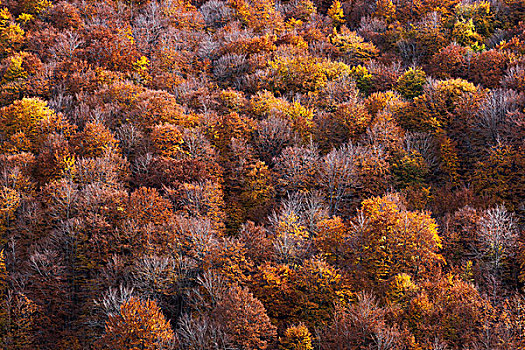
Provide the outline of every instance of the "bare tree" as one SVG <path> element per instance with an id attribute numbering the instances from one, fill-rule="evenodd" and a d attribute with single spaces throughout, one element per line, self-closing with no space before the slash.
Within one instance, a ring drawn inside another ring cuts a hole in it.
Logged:
<path id="1" fill-rule="evenodd" d="M 420 132 L 407 132 L 404 137 L 403 148 L 408 153 L 416 152 L 420 154 L 431 169 L 435 169 L 439 164 L 437 145 L 432 135 L 428 133 Z"/>
<path id="2" fill-rule="evenodd" d="M 232 17 L 232 12 L 225 1 L 215 0 L 210 0 L 203 4 L 199 9 L 203 15 L 206 25 L 213 28 L 219 28 L 229 21 Z"/>
<path id="3" fill-rule="evenodd" d="M 267 164 L 271 164 L 273 158 L 279 155 L 284 148 L 292 145 L 295 138 L 296 138 L 292 129 L 289 123 L 285 118 L 281 118 L 277 116 L 270 115 L 269 117 L 258 122 L 255 134 L 254 141 L 255 149 L 259 155 Z"/>
<path id="4" fill-rule="evenodd" d="M 514 215 L 507 210 L 502 204 L 487 210 L 486 210 L 481 217 L 478 223 L 479 229 L 479 241 L 482 253 L 488 261 L 493 272 L 498 276 L 503 266 L 504 260 L 513 254 L 512 249 L 514 247 L 518 237 Z"/>
<path id="5" fill-rule="evenodd" d="M 74 55 L 76 50 L 79 49 L 84 42 L 80 37 L 78 32 L 66 31 L 58 34 L 55 45 L 49 49 L 50 52 L 58 62 L 65 59 L 72 59 Z"/>
<path id="6" fill-rule="evenodd" d="M 128 288 L 120 284 L 119 288 L 110 288 L 105 292 L 100 300 L 95 301 L 95 305 L 99 307 L 103 312 L 106 316 L 117 314 L 120 312 L 120 306 L 131 298 L 134 294 L 133 288 Z"/>
<path id="7" fill-rule="evenodd" d="M 320 180 L 325 192 L 330 215 L 336 215 L 342 202 L 350 200 L 353 196 L 352 191 L 356 189 L 358 185 L 358 180 L 359 174 L 356 163 L 356 159 L 358 155 L 359 147 L 349 144 L 337 149 L 333 149 L 330 153 L 323 157 L 321 165 L 321 175 Z"/>
<path id="8" fill-rule="evenodd" d="M 292 191 L 298 191 L 307 190 L 313 188 L 316 184 L 319 171 L 319 156 L 316 147 L 312 144 L 306 147 L 288 147 L 284 149 L 280 156 L 273 160 L 276 164 L 275 169 L 279 174 L 278 183 L 278 188 L 281 192 Z"/>
<path id="9" fill-rule="evenodd" d="M 154 1 L 148 3 L 144 11 L 136 17 L 133 26 L 133 34 L 137 41 L 137 45 L 141 50 L 149 53 L 152 51 L 160 36 L 165 25 L 161 6 L 158 2 Z"/>
<path id="10" fill-rule="evenodd" d="M 508 115 L 518 110 L 520 103 L 520 95 L 512 90 L 505 90 L 499 89 L 497 90 L 493 90 L 488 93 L 481 103 L 473 126 L 483 136 L 489 144 L 495 144 L 498 140 L 507 138 L 506 132 L 508 129 Z"/>

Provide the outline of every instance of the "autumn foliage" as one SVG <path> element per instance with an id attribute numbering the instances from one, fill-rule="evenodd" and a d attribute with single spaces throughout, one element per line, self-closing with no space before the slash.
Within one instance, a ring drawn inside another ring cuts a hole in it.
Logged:
<path id="1" fill-rule="evenodd" d="M 183 350 L 436 350 L 525 349 L 525 144 L 525 2 L 521 0 L 191 0 L 2 0 L 0 6 L 0 349 L 34 350 L 130 349 Z"/>

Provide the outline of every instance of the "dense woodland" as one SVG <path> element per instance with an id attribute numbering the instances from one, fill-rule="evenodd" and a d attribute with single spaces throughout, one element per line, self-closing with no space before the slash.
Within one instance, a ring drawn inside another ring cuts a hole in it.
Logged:
<path id="1" fill-rule="evenodd" d="M 0 15 L 0 349 L 114 350 L 167 349 L 196 350 L 384 350 L 525 349 L 525 0 L 460 1 L 456 0 L 193 0 L 1 0 Z"/>

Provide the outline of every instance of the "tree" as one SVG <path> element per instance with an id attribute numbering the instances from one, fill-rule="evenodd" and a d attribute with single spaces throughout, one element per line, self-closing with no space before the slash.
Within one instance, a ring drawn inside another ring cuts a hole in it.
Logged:
<path id="1" fill-rule="evenodd" d="M 269 118 L 262 122 L 264 126 L 271 127 L 274 122 L 272 119 L 276 117 L 282 119 L 281 124 L 288 124 L 283 126 L 290 126 L 297 134 L 297 135 L 302 137 L 304 141 L 307 141 L 313 126 L 313 122 L 314 110 L 306 106 L 295 100 L 290 102 L 283 98 L 276 98 L 271 92 L 265 91 L 264 92 L 260 92 L 251 99 L 251 108 L 253 113 L 259 116 L 268 116 Z"/>
<path id="2" fill-rule="evenodd" d="M 296 6 L 292 7 L 285 13 L 287 18 L 293 18 L 302 21 L 306 22 L 311 20 L 312 15 L 316 14 L 317 10 L 313 1 L 311 0 L 300 0 Z"/>
<path id="3" fill-rule="evenodd" d="M 395 18 L 396 12 L 396 7 L 391 0 L 379 0 L 377 3 L 377 7 L 374 13 L 374 17 L 378 17 L 383 19 L 388 23 L 392 22 Z"/>
<path id="4" fill-rule="evenodd" d="M 347 64 L 354 66 L 354 65 L 363 64 L 378 56 L 379 51 L 373 43 L 365 42 L 364 39 L 355 32 L 351 31 L 347 27 L 342 27 L 339 34 L 334 28 L 334 32 L 328 37 L 329 41 L 336 48 L 335 52 L 337 56 L 341 56 Z M 336 1 L 334 5 L 340 2 Z"/>
<path id="5" fill-rule="evenodd" d="M 426 74 L 422 69 L 418 68 L 410 68 L 399 78 L 397 82 L 396 89 L 402 96 L 408 99 L 412 99 L 422 94 L 424 85 L 426 82 Z"/>
<path id="6" fill-rule="evenodd" d="M 329 150 L 333 147 L 338 147 L 347 142 L 357 140 L 366 130 L 370 123 L 372 118 L 361 101 L 355 100 L 336 105 L 334 113 L 323 113 L 315 120 L 316 128 L 314 132 L 316 141 L 320 144 L 322 150 Z"/>
<path id="7" fill-rule="evenodd" d="M 344 265 L 345 260 L 349 258 L 349 253 L 352 249 L 351 245 L 349 242 L 351 235 L 351 231 L 342 220 L 340 217 L 335 216 L 330 218 L 325 219 L 317 223 L 316 234 L 314 242 L 315 247 L 322 255 L 327 262 L 337 266 Z"/>
<path id="8" fill-rule="evenodd" d="M 340 350 L 363 349 L 369 348 L 390 350 L 399 349 L 403 349 L 402 338 L 399 329 L 396 325 L 391 325 L 387 324 L 387 310 L 379 306 L 373 295 L 362 293 L 358 297 L 357 302 L 345 306 L 340 304 L 336 306 L 335 312 L 330 324 L 322 330 L 321 337 L 321 349 L 335 349 Z"/>
<path id="9" fill-rule="evenodd" d="M 453 43 L 441 49 L 433 55 L 430 62 L 431 72 L 441 79 L 458 78 L 466 78 L 468 73 L 468 62 L 469 52 L 467 48 Z"/>
<path id="10" fill-rule="evenodd" d="M 396 159 L 392 165 L 392 172 L 397 188 L 402 188 L 402 189 L 413 186 L 419 186 L 423 185 L 426 177 L 429 173 L 428 165 L 422 155 L 416 151 L 412 151 L 412 152 L 401 155 Z"/>
<path id="11" fill-rule="evenodd" d="M 329 208 L 329 215 L 335 215 L 347 208 L 347 202 L 351 201 L 359 187 L 359 171 L 356 160 L 360 151 L 359 147 L 349 144 L 333 150 L 322 159 L 321 168 L 321 176 L 320 183 L 324 190 Z"/>
<path id="12" fill-rule="evenodd" d="M 470 63 L 470 67 L 468 76 L 470 80 L 477 84 L 481 84 L 488 88 L 498 88 L 510 61 L 508 54 L 499 50 L 491 50 L 487 50 L 473 56 Z"/>
<path id="13" fill-rule="evenodd" d="M 245 26 L 252 29 L 257 33 L 271 32 L 279 30 L 283 25 L 283 20 L 280 13 L 276 10 L 274 1 L 259 0 L 252 2 L 247 2 L 243 0 L 229 0 L 228 5 L 236 12 L 235 15 L 241 22 Z"/>
<path id="14" fill-rule="evenodd" d="M 81 132 L 77 133 L 74 137 L 73 142 L 75 145 L 78 153 L 85 157 L 100 157 L 107 149 L 118 150 L 118 140 L 114 137 L 113 133 L 102 124 L 98 123 L 88 123 Z"/>
<path id="15" fill-rule="evenodd" d="M 442 277 L 435 281 L 422 283 L 420 291 L 408 302 L 407 312 L 404 316 L 417 341 L 422 345 L 430 345 L 435 341 L 436 337 L 444 342 L 452 349 L 461 349 L 467 346 L 472 346 L 481 341 L 484 329 L 487 325 L 491 316 L 492 308 L 489 302 L 483 298 L 474 286 L 454 276 L 449 275 Z"/>
<path id="16" fill-rule="evenodd" d="M 460 3 L 455 6 L 454 10 L 456 18 L 472 19 L 477 32 L 484 37 L 487 37 L 494 32 L 495 27 L 498 23 L 496 18 L 495 9 L 491 8 L 491 3 L 487 1 L 479 1 L 481 2 L 470 4 Z"/>
<path id="17" fill-rule="evenodd" d="M 509 68 L 507 72 L 502 81 L 502 85 L 507 88 L 512 89 L 518 91 L 525 91 L 525 67 L 520 65 L 516 65 Z"/>
<path id="18" fill-rule="evenodd" d="M 7 69 L 3 75 L 2 79 L 1 84 L 4 84 L 18 80 L 23 80 L 27 78 L 28 74 L 22 66 L 24 57 L 19 54 L 8 58 L 9 61 Z"/>
<path id="19" fill-rule="evenodd" d="M 24 30 L 20 28 L 19 24 L 13 22 L 12 16 L 8 9 L 4 7 L 5 8 L 0 9 L 0 56 L 6 56 L 20 50 L 25 41 L 25 34 Z"/>
<path id="20" fill-rule="evenodd" d="M 51 2 L 48 0 L 22 0 L 16 4 L 14 14 L 19 15 L 25 13 L 30 14 L 37 15 L 44 11 L 51 6 Z"/>
<path id="21" fill-rule="evenodd" d="M 11 226 L 11 222 L 14 218 L 16 210 L 17 210 L 21 203 L 21 197 L 19 192 L 13 189 L 3 186 L 0 189 L 0 245 L 5 244 L 7 238 L 5 236 L 7 229 Z"/>
<path id="22" fill-rule="evenodd" d="M 474 166 L 474 174 L 472 174 L 472 182 L 476 192 L 487 196 L 494 204 L 504 202 L 511 210 L 515 208 L 519 205 L 517 201 L 518 198 L 523 198 L 523 184 L 525 164 L 525 149 L 522 147 L 515 147 L 505 142 L 499 141 L 488 149 L 484 156 Z"/>
<path id="23" fill-rule="evenodd" d="M 338 0 L 335 0 L 332 4 L 328 10 L 327 14 L 328 16 L 331 20 L 334 27 L 334 28 L 338 28 L 343 24 L 345 23 L 345 19 L 343 11 L 341 4 Z"/>
<path id="24" fill-rule="evenodd" d="M 5 255 L 3 249 L 0 252 L 0 301 L 3 305 L 7 297 L 8 287 L 8 274 L 6 269 L 5 260 Z M 9 316 L 4 304 L 2 308 L 0 312 L 0 341 L 4 342 L 3 341 L 6 334 L 6 330 L 8 327 L 8 322 Z"/>
<path id="25" fill-rule="evenodd" d="M 274 341 L 276 328 L 270 322 L 263 304 L 246 289 L 238 286 L 233 286 L 223 298 L 218 302 L 213 316 L 218 323 L 223 327 L 226 333 L 231 337 L 232 343 L 244 349 L 250 350 L 265 349 Z"/>
<path id="26" fill-rule="evenodd" d="M 443 254 L 448 264 L 455 264 L 459 265 L 463 263 L 465 259 L 471 260 L 475 258 L 477 254 L 479 212 L 470 206 L 466 206 L 457 210 L 452 214 L 448 215 L 444 218 L 443 231 Z"/>
<path id="27" fill-rule="evenodd" d="M 50 8 L 49 10 L 51 18 L 57 28 L 62 29 L 75 29 L 81 27 L 83 21 L 80 15 L 79 11 L 76 7 L 69 3 L 64 1 L 60 1 Z"/>
<path id="28" fill-rule="evenodd" d="M 248 218 L 256 220 L 261 218 L 268 210 L 272 203 L 274 197 L 275 191 L 273 184 L 273 179 L 272 174 L 267 165 L 263 161 L 258 161 L 254 164 L 250 165 L 244 179 L 243 190 L 241 193 L 241 198 L 243 207 L 248 208 L 247 215 Z"/>
<path id="29" fill-rule="evenodd" d="M 180 196 L 178 199 L 178 203 L 182 212 L 185 212 L 187 215 L 202 218 L 206 218 L 210 220 L 214 229 L 218 232 L 223 232 L 224 228 L 224 222 L 226 218 L 224 196 L 221 185 L 215 182 L 208 180 L 207 181 L 194 183 L 184 183 L 180 191 Z"/>
<path id="30" fill-rule="evenodd" d="M 280 338 L 280 350 L 313 350 L 314 348 L 312 344 L 311 334 L 307 327 L 303 324 L 296 325 L 287 328 L 284 334 L 284 337 Z"/>
<path id="31" fill-rule="evenodd" d="M 325 87 L 329 81 L 343 77 L 350 74 L 350 67 L 341 62 L 335 62 L 328 60 L 310 56 L 300 56 L 282 57 L 280 56 L 269 62 L 270 74 L 269 84 L 273 91 L 281 93 L 290 91 L 304 93 L 315 92 Z M 360 43 L 359 39 L 356 39 L 358 44 Z"/>
<path id="32" fill-rule="evenodd" d="M 451 79 L 447 80 L 432 81 L 427 84 L 424 89 L 424 93 L 415 99 L 407 112 L 400 119 L 400 125 L 407 129 L 419 131 L 447 129 L 451 126 L 459 127 L 458 123 L 453 123 L 458 119 L 458 114 L 456 108 L 460 107 L 460 102 L 470 99 L 470 104 L 474 104 L 481 96 L 480 92 L 475 85 L 462 79 Z"/>
<path id="33" fill-rule="evenodd" d="M 397 196 L 390 195 L 383 197 L 375 197 L 363 201 L 358 215 L 354 220 L 354 228 L 358 246 L 355 255 L 355 263 L 362 267 L 366 277 L 373 285 L 379 286 L 396 274 L 403 272 L 411 274 L 417 278 L 428 276 L 443 262 L 443 258 L 438 252 L 441 247 L 441 239 L 438 234 L 437 225 L 428 213 L 412 212 L 404 209 Z"/>
<path id="34" fill-rule="evenodd" d="M 370 88 L 365 92 L 369 93 L 380 92 L 384 92 L 387 94 L 393 94 L 393 90 L 398 80 L 403 74 L 402 68 L 399 62 L 385 63 L 378 61 L 373 60 L 373 61 L 368 62 L 367 66 L 368 74 L 371 75 L 370 82 Z"/>
<path id="35" fill-rule="evenodd" d="M 238 237 L 241 243 L 243 244 L 246 251 L 246 257 L 253 261 L 256 266 L 268 261 L 274 260 L 274 251 L 272 245 L 272 240 L 269 236 L 269 232 L 262 226 L 256 226 L 253 222 L 249 221 L 242 226 Z"/>
<path id="36" fill-rule="evenodd" d="M 334 313 L 334 305 L 348 301 L 353 295 L 347 276 L 340 270 L 317 258 L 313 258 L 306 261 L 300 266 L 265 263 L 258 268 L 253 280 L 254 293 L 265 305 L 269 315 L 280 331 L 284 331 L 290 324 L 304 323 L 308 328 L 313 329 L 327 324 Z"/>
<path id="37" fill-rule="evenodd" d="M 283 149 L 291 145 L 295 137 L 294 133 L 288 120 L 272 115 L 265 119 L 258 121 L 254 133 L 254 149 L 261 159 L 267 164 L 273 164 L 273 159 L 281 153 Z"/>
<path id="38" fill-rule="evenodd" d="M 176 126 L 172 124 L 163 124 L 154 126 L 150 136 L 153 148 L 156 154 L 165 157 L 171 157 L 175 158 L 181 150 L 181 145 L 183 142 L 182 134 Z"/>
<path id="39" fill-rule="evenodd" d="M 503 347 L 507 346 L 511 346 L 519 348 L 525 345 L 525 329 L 524 308 L 525 306 L 523 297 L 519 294 L 515 294 L 505 300 L 501 308 L 501 317 L 495 328 L 497 330 L 496 334 L 499 336 L 497 340 L 498 345 Z"/>
<path id="40" fill-rule="evenodd" d="M 123 302 L 118 313 L 109 315 L 105 327 L 105 333 L 97 342 L 97 348 L 102 349 L 112 349 L 121 350 L 135 349 L 154 350 L 169 349 L 171 344 L 174 340 L 174 334 L 169 323 L 165 318 L 160 309 L 155 301 L 147 300 L 141 300 L 131 296 L 127 301 Z"/>
<path id="41" fill-rule="evenodd" d="M 276 189 L 283 195 L 286 191 L 303 191 L 311 189 L 315 186 L 316 178 L 318 174 L 319 160 L 317 151 L 313 145 L 307 147 L 288 147 L 283 150 L 280 156 L 275 159 L 275 171 L 278 173 Z"/>
<path id="42" fill-rule="evenodd" d="M 393 146 L 397 143 L 396 138 L 397 126 L 393 125 L 388 125 L 388 121 L 380 121 L 379 119 L 377 123 L 367 130 L 367 138 L 371 141 L 372 145 L 358 147 L 356 160 L 359 177 L 359 194 L 360 198 L 368 198 L 366 197 L 381 195 L 385 193 L 389 185 L 391 173 L 390 165 L 387 161 L 389 157 L 387 150 L 390 151 L 380 143 L 385 143 L 385 146 Z"/>
<path id="43" fill-rule="evenodd" d="M 36 164 L 38 164 L 35 169 L 34 175 L 40 183 L 46 183 L 52 180 L 55 180 L 62 176 L 67 174 L 70 175 L 74 167 L 76 159 L 73 148 L 64 134 L 51 133 L 44 142 L 36 160 Z"/>
<path id="44" fill-rule="evenodd" d="M 4 251 L 0 249 L 0 343 L 0 347 L 4 349 L 22 350 L 30 348 L 35 346 L 34 339 L 34 335 L 36 330 L 34 326 L 37 308 L 33 301 L 23 294 L 10 288 L 9 283 L 9 274 L 6 268 Z"/>
<path id="45" fill-rule="evenodd" d="M 0 116 L 0 120 L 1 132 L 4 137 L 8 138 L 20 132 L 34 142 L 43 137 L 39 134 L 40 130 L 37 128 L 45 122 L 53 120 L 57 117 L 54 111 L 48 107 L 46 102 L 37 98 L 24 98 L 21 100 L 15 101 L 14 103 L 1 109 Z"/>
<path id="46" fill-rule="evenodd" d="M 172 215 L 173 204 L 170 201 L 162 197 L 156 189 L 141 187 L 131 193 L 126 208 L 126 213 L 129 218 L 135 221 L 141 226 L 145 226 L 149 224 L 161 225 L 166 223 Z"/>
<path id="47" fill-rule="evenodd" d="M 182 328 L 179 332 L 182 341 L 180 346 L 191 349 L 216 349 L 218 344 L 222 344 L 226 347 L 239 348 L 252 350 L 272 348 L 276 335 L 276 327 L 271 323 L 262 303 L 250 293 L 248 289 L 241 287 L 236 283 L 229 285 L 218 275 L 211 273 L 206 273 L 197 279 L 200 288 L 193 290 L 192 299 L 194 311 L 191 315 L 191 322 L 183 320 Z"/>
<path id="48" fill-rule="evenodd" d="M 423 64 L 427 62 L 431 56 L 442 48 L 447 45 L 448 41 L 446 35 L 446 29 L 444 28 L 442 18 L 439 12 L 430 10 L 428 14 L 415 23 L 409 26 L 401 32 L 401 38 L 396 43 L 397 48 L 402 58 L 409 64 Z M 398 11 L 401 6 L 397 6 Z"/>
<path id="49" fill-rule="evenodd" d="M 482 148 L 487 146 L 491 146 L 503 141 L 513 143 L 520 131 L 520 119 L 519 112 L 517 112 L 520 99 L 520 95 L 512 90 L 495 89 L 486 94 L 481 101 L 475 118 L 470 121 L 470 126 L 474 134 L 472 138 L 482 144 L 476 144 L 477 147 Z"/>
<path id="50" fill-rule="evenodd" d="M 514 215 L 508 212 L 504 206 L 499 205 L 483 212 L 478 222 L 479 236 L 479 242 L 483 255 L 489 261 L 491 271 L 498 276 L 503 268 L 505 263 L 513 254 L 518 236 L 515 221 Z"/>
<path id="51" fill-rule="evenodd" d="M 130 27 L 115 28 L 114 26 L 110 27 L 101 25 L 94 25 L 85 37 L 85 42 L 79 55 L 84 59 L 91 63 L 112 71 L 125 72 L 131 72 L 133 69 L 133 63 L 137 61 L 140 57 L 140 53 L 138 52 L 133 34 Z"/>
<path id="52" fill-rule="evenodd" d="M 454 25 L 452 35 L 456 42 L 461 45 L 465 46 L 469 46 L 476 51 L 480 51 L 484 49 L 484 44 L 482 44 L 482 37 L 474 30 L 476 29 L 471 18 L 467 21 L 463 19 L 464 20 L 457 21 Z"/>
<path id="53" fill-rule="evenodd" d="M 300 261 L 304 257 L 309 246 L 309 232 L 296 211 L 291 208 L 287 208 L 277 215 L 275 212 L 272 219 L 273 223 L 273 229 L 275 233 L 274 248 L 281 260 L 287 263 Z"/>

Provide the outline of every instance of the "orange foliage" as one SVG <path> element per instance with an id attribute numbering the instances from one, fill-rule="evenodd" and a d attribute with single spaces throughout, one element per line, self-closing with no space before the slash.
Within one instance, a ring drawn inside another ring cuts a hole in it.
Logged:
<path id="1" fill-rule="evenodd" d="M 98 349 L 113 349 L 117 350 L 132 349 L 139 349 L 152 350 L 162 348 L 169 345 L 174 340 L 174 335 L 169 323 L 155 301 L 146 300 L 144 301 L 133 297 L 121 304 L 118 314 L 110 315 L 106 323 L 104 336 L 98 342 Z"/>

